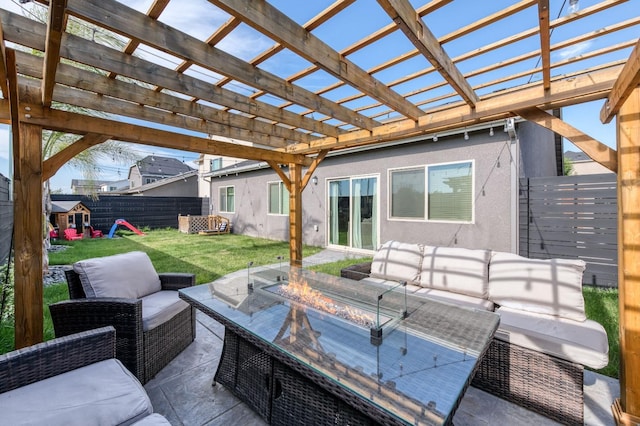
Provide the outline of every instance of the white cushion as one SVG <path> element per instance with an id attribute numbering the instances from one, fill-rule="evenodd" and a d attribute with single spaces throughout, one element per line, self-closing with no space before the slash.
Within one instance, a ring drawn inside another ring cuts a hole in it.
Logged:
<path id="1" fill-rule="evenodd" d="M 136 251 L 127 253 L 98 258 L 89 259 L 77 262 L 73 266 L 74 271 L 78 273 L 84 290 L 87 297 L 109 297 L 132 298 L 136 299 L 161 290 L 160 279 L 147 254 L 140 251 Z"/>
<path id="2" fill-rule="evenodd" d="M 143 330 L 146 331 L 154 328 L 159 325 L 164 323 L 185 309 L 190 309 L 190 305 L 185 301 L 180 299 L 177 291 L 166 290 L 156 292 L 141 298 L 142 302 L 142 312 Z"/>
<path id="3" fill-rule="evenodd" d="M 496 311 L 501 317 L 500 325 L 495 337 L 501 340 L 560 358 L 596 369 L 604 368 L 608 363 L 608 355 L 609 349 L 606 331 L 598 322 L 587 320 L 581 322 L 549 315 L 531 313 L 503 307 Z"/>
<path id="4" fill-rule="evenodd" d="M 460 248 L 425 246 L 420 275 L 420 286 L 458 293 L 481 298 L 488 298 L 488 267 L 491 253 L 487 250 L 476 250 Z"/>
<path id="5" fill-rule="evenodd" d="M 392 280 L 387 280 L 380 278 L 368 277 L 358 281 L 367 284 L 372 284 L 385 287 L 386 288 L 392 288 L 398 286 L 399 282 Z M 422 287 L 410 284 L 407 284 L 406 287 L 407 293 L 413 293 L 421 289 Z M 398 288 L 399 292 L 403 288 Z"/>
<path id="6" fill-rule="evenodd" d="M 109 359 L 0 394 L 0 423 L 8 425 L 59 425 L 63 426 L 108 425 L 129 425 L 153 413 L 152 405 L 144 389 L 138 380 L 116 359 Z"/>
<path id="7" fill-rule="evenodd" d="M 492 257 L 489 269 L 489 284 L 490 300 L 499 305 L 531 312 L 558 316 L 582 322 L 586 319 L 582 289 L 582 277 L 585 266 L 585 262 L 581 260 L 559 259 L 543 260 L 526 258 L 510 253 L 495 252 Z"/>
<path id="8" fill-rule="evenodd" d="M 409 283 L 417 283 L 419 280 L 420 264 L 422 259 L 422 247 L 417 244 L 403 243 L 395 241 L 386 241 L 374 255 L 371 266 L 371 276 L 375 278 L 381 278 L 391 280 L 406 281 Z"/>
<path id="9" fill-rule="evenodd" d="M 494 307 L 494 303 L 486 299 L 452 292 L 441 290 L 421 287 L 421 288 L 413 294 L 442 302 L 454 304 L 458 306 L 484 310 L 493 311 Z"/>

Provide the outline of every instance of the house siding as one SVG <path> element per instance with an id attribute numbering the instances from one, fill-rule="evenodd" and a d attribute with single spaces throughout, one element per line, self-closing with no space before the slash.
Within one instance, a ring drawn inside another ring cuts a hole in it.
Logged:
<path id="1" fill-rule="evenodd" d="M 513 194 L 511 158 L 511 139 L 499 128 L 492 137 L 488 131 L 479 131 L 472 134 L 469 140 L 464 140 L 461 135 L 440 138 L 436 143 L 430 139 L 384 148 L 359 152 L 326 158 L 314 173 L 318 178 L 318 184 L 309 183 L 303 193 L 303 243 L 312 245 L 327 246 L 327 195 L 329 179 L 362 176 L 378 176 L 379 219 L 378 244 L 390 239 L 424 244 L 513 251 L 513 234 L 517 230 L 512 226 Z M 475 207 L 475 223 L 448 223 L 389 219 L 388 214 L 388 169 L 462 161 L 474 160 L 475 185 L 474 189 Z M 279 181 L 276 175 L 270 168 L 256 171 L 235 174 L 230 171 L 228 175 L 212 178 L 211 193 L 211 202 L 214 212 L 218 212 L 219 196 L 218 191 L 221 186 L 235 185 L 235 212 L 231 214 L 222 213 L 232 221 L 234 232 L 278 240 L 288 240 L 288 216 L 268 215 L 268 182 Z"/>

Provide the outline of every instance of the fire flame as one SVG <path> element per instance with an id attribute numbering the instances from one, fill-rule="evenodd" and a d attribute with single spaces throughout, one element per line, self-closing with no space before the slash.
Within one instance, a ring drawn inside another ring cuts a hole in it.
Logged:
<path id="1" fill-rule="evenodd" d="M 327 313 L 338 316 L 345 319 L 360 325 L 370 327 L 374 326 L 375 322 L 373 316 L 358 309 L 335 301 L 331 298 L 312 288 L 305 279 L 300 279 L 300 281 L 292 281 L 285 285 L 280 286 L 278 291 L 281 295 L 294 301 Z"/>

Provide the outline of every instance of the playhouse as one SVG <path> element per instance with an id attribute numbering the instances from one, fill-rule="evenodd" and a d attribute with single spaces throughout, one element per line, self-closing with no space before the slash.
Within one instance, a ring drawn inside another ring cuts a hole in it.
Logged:
<path id="1" fill-rule="evenodd" d="M 54 201 L 52 204 L 52 211 L 49 219 L 52 226 L 58 230 L 59 235 L 63 235 L 65 230 L 69 228 L 75 228 L 77 233 L 82 236 L 85 232 L 85 227 L 88 233 L 91 216 L 90 210 L 79 201 Z"/>

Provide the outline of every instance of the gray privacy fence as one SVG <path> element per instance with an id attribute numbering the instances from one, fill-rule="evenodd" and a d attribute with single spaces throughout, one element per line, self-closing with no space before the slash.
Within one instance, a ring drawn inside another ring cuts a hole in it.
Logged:
<path id="1" fill-rule="evenodd" d="M 583 284 L 605 287 L 617 287 L 617 189 L 616 174 L 607 174 L 542 178 L 526 178 L 520 180 L 520 255 L 531 258 L 545 259 L 550 258 L 578 258 L 584 260 L 587 264 L 583 279 Z"/>
<path id="2" fill-rule="evenodd" d="M 106 234 L 114 224 L 116 219 L 123 219 L 138 228 L 147 227 L 154 229 L 170 227 L 178 229 L 178 215 L 201 215 L 203 203 L 201 197 L 154 197 L 102 195 L 96 200 L 80 195 L 70 195 L 52 194 L 52 201 L 79 201 L 91 211 L 91 225 Z"/>
<path id="3" fill-rule="evenodd" d="M 0 174 L 0 265 L 4 265 L 7 261 L 10 250 L 13 225 L 13 203 L 10 199 L 10 180 Z"/>

